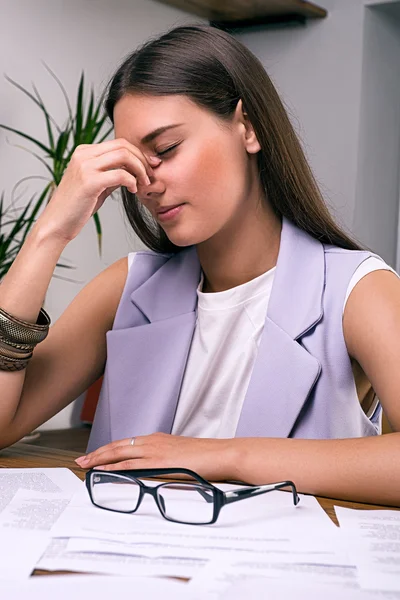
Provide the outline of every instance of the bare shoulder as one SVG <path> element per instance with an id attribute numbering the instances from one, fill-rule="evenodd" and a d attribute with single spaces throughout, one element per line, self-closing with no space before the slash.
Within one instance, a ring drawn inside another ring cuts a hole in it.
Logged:
<path id="1" fill-rule="evenodd" d="M 400 371 L 398 367 L 400 359 L 400 280 L 395 273 L 385 270 L 378 270 L 365 275 L 352 290 L 345 307 L 343 319 L 343 330 L 347 348 L 350 356 L 356 359 L 362 367 L 380 399 L 392 425 L 395 429 L 400 430 Z"/>
<path id="2" fill-rule="evenodd" d="M 10 432 L 10 443 L 20 438 L 26 433 L 44 422 L 66 406 L 86 390 L 103 373 L 106 360 L 106 332 L 111 329 L 124 287 L 128 271 L 128 258 L 121 258 L 101 272 L 82 289 L 51 328 L 46 339 L 38 345 L 27 368 L 20 402 Z"/>
<path id="3" fill-rule="evenodd" d="M 76 303 L 78 308 L 87 308 L 90 304 L 93 309 L 100 311 L 108 322 L 106 328 L 111 328 L 120 299 L 126 282 L 128 271 L 128 259 L 125 257 L 118 260 L 99 273 L 95 278 L 90 281 L 76 297 L 71 306 Z"/>

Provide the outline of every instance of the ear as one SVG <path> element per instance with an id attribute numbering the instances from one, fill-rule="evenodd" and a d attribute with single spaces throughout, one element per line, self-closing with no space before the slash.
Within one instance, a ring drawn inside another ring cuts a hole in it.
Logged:
<path id="1" fill-rule="evenodd" d="M 235 111 L 235 119 L 240 126 L 243 133 L 243 140 L 245 147 L 246 151 L 251 154 L 255 154 L 261 150 L 261 147 L 259 143 L 255 133 L 252 125 L 249 119 L 246 111 L 243 106 L 242 99 L 239 99 Z"/>

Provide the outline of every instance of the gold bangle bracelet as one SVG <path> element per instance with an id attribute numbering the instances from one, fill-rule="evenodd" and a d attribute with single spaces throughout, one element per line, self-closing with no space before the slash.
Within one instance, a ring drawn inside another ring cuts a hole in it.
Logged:
<path id="1" fill-rule="evenodd" d="M 13 342 L 2 336 L 0 331 L 0 344 L 2 344 L 7 347 L 16 349 L 21 351 L 30 352 L 34 350 L 35 346 L 36 345 L 28 344 L 18 344 Z"/>
<path id="2" fill-rule="evenodd" d="M 32 351 L 28 352 L 23 352 L 17 351 L 3 347 L 0 343 L 0 356 L 7 358 L 13 358 L 21 360 L 28 359 L 32 356 L 33 352 Z"/>
<path id="3" fill-rule="evenodd" d="M 50 318 L 46 311 L 42 308 L 39 313 L 39 315 L 36 323 L 34 324 L 17 318 L 0 308 L 0 334 L 8 340 L 8 341 L 19 344 L 29 344 L 34 346 L 44 340 L 47 336 L 50 325 Z"/>

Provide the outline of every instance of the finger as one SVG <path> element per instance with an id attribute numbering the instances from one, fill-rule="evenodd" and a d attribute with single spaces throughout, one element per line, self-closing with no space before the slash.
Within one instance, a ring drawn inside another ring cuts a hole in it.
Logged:
<path id="1" fill-rule="evenodd" d="M 103 172 L 96 177 L 96 187 L 100 187 L 102 190 L 109 188 L 125 187 L 133 193 L 137 193 L 137 181 L 134 175 L 131 175 L 127 170 L 123 169 L 111 169 L 111 170 Z"/>
<path id="2" fill-rule="evenodd" d="M 134 458 L 139 458 L 143 457 L 143 449 L 140 451 L 140 446 L 138 447 L 126 444 L 125 445 L 116 447 L 112 449 L 107 449 L 100 453 L 95 453 L 86 457 L 78 462 L 79 466 L 83 466 L 86 468 L 92 468 L 104 464 L 113 464 L 122 460 L 126 460 Z"/>
<path id="3" fill-rule="evenodd" d="M 107 471 L 123 470 L 134 469 L 139 468 L 139 462 L 141 466 L 142 458 L 133 458 L 135 459 L 130 459 L 118 462 L 119 463 L 114 463 L 99 465 L 95 468 L 101 469 Z"/>
<path id="4" fill-rule="evenodd" d="M 85 455 L 81 456 L 75 460 L 78 462 L 82 462 L 92 460 L 96 460 L 97 462 L 99 456 L 106 452 L 111 452 L 115 449 L 121 446 L 131 445 L 130 443 L 133 438 L 125 438 L 123 439 L 117 440 L 105 445 L 100 447 L 94 451 Z M 135 438 L 135 445 L 138 439 L 139 438 Z"/>
<path id="5" fill-rule="evenodd" d="M 122 168 L 126 170 L 137 178 L 144 185 L 150 185 L 150 180 L 143 162 L 135 155 L 125 148 L 118 148 L 118 149 L 108 152 L 98 157 L 96 157 L 88 161 L 88 164 L 93 168 L 100 171 L 107 171 L 111 169 Z"/>
<path id="6" fill-rule="evenodd" d="M 102 155 L 110 151 L 126 148 L 127 149 L 141 160 L 149 177 L 150 177 L 154 174 L 148 158 L 140 149 L 129 142 L 124 138 L 117 138 L 113 140 L 109 140 L 96 144 L 83 144 L 78 146 L 75 151 L 77 155 L 82 154 L 89 155 L 94 158 Z M 156 156 L 152 156 L 151 160 L 154 167 L 161 162 L 160 158 Z"/>

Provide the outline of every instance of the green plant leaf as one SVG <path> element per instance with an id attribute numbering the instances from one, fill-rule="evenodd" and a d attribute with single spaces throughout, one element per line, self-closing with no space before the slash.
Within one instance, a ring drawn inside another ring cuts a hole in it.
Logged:
<path id="1" fill-rule="evenodd" d="M 3 124 L 0 124 L 0 128 L 7 130 L 16 134 L 24 138 L 33 143 L 42 149 L 46 154 L 46 155 L 50 156 L 52 155 L 52 151 L 51 149 L 47 147 L 39 141 L 29 135 L 10 127 Z"/>
<path id="2" fill-rule="evenodd" d="M 77 146 L 81 144 L 82 136 L 83 109 L 84 110 L 83 104 L 84 84 L 84 73 L 82 72 L 79 84 L 76 105 L 75 118 L 74 141 L 74 145 Z"/>
<path id="3" fill-rule="evenodd" d="M 93 216 L 93 217 L 95 224 L 97 235 L 98 242 L 99 254 L 101 257 L 102 251 L 102 229 L 100 219 L 97 213 L 96 212 Z"/>
<path id="4" fill-rule="evenodd" d="M 81 144 L 101 143 L 108 137 L 113 130 L 112 126 L 104 132 L 107 115 L 102 113 L 104 94 L 96 101 L 92 85 L 88 93 L 88 102 L 85 109 L 85 78 L 84 71 L 81 72 L 76 97 L 75 107 L 73 112 L 67 92 L 59 79 L 46 63 L 42 61 L 45 67 L 57 83 L 64 97 L 68 115 L 65 123 L 61 128 L 46 107 L 36 86 L 32 82 L 33 94 L 7 76 L 8 81 L 21 91 L 37 105 L 44 115 L 48 144 L 22 131 L 0 123 L 0 128 L 15 134 L 35 145 L 42 153 L 36 153 L 22 146 L 25 151 L 30 153 L 42 163 L 50 174 L 51 179 L 39 194 L 31 198 L 22 210 L 14 208 L 10 209 L 4 209 L 4 192 L 0 199 L 0 278 L 4 276 L 25 240 L 41 209 L 50 200 L 53 189 L 58 186 L 77 146 Z M 93 216 L 96 231 L 99 254 L 102 254 L 102 227 L 98 213 Z M 61 264 L 57 266 L 68 267 Z"/>
<path id="5" fill-rule="evenodd" d="M 69 99 L 68 95 L 62 83 L 55 73 L 52 70 L 43 60 L 42 63 L 45 67 L 46 69 L 53 78 L 57 83 L 61 90 L 65 100 L 67 107 L 69 117 L 69 121 L 73 122 L 73 117 L 72 108 Z"/>
<path id="6" fill-rule="evenodd" d="M 46 126 L 49 140 L 49 144 L 52 151 L 54 151 L 55 146 L 54 145 L 54 138 L 51 126 L 51 123 L 49 115 L 46 109 L 38 91 L 35 85 L 33 83 L 32 85 L 39 102 L 39 106 L 42 108 L 45 118 L 46 122 Z"/>
<path id="7" fill-rule="evenodd" d="M 101 140 L 98 140 L 98 143 L 100 143 L 104 141 L 109 135 L 113 130 L 113 127 L 111 127 L 106 133 L 104 136 L 99 139 Z"/>
<path id="8" fill-rule="evenodd" d="M 25 88 L 20 84 L 6 75 L 5 76 L 5 77 L 8 81 L 32 100 L 42 111 L 46 110 L 43 104 L 40 100 L 39 100 Z M 59 129 L 59 128 L 55 120 L 47 113 L 49 117 L 49 118 L 53 123 L 56 128 Z"/>
<path id="9" fill-rule="evenodd" d="M 23 146 L 21 146 L 17 144 L 13 145 L 13 146 L 22 150 L 29 153 L 30 154 L 40 161 L 50 173 L 52 177 L 53 179 L 54 177 L 54 173 L 52 169 L 48 163 L 40 156 L 34 152 Z"/>

